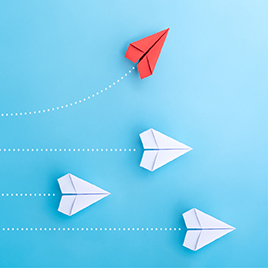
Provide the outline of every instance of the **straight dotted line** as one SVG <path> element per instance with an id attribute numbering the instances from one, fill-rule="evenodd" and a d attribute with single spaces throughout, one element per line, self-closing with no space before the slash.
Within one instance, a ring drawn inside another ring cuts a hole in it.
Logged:
<path id="1" fill-rule="evenodd" d="M 47 149 L 37 149 L 39 148 L 33 149 L 35 148 L 29 149 L 14 149 L 16 148 L 10 149 L 5 149 L 7 148 L 1 149 L 0 147 L 0 152 L 73 152 L 77 151 L 78 152 L 82 151 L 83 152 L 131 152 L 131 151 L 135 152 L 137 150 L 135 149 L 93 149 L 85 148 L 79 149 L 81 148 L 75 149 L 77 148 L 70 149 L 72 148 L 66 149 L 67 148 L 61 149 L 56 149 L 58 148 L 52 149 L 53 148 Z"/>
<path id="2" fill-rule="evenodd" d="M 1 117 L 15 116 L 22 116 L 38 114 L 55 111 L 66 108 L 75 106 L 76 105 L 91 99 L 92 98 L 96 97 L 94 96 L 99 96 L 99 94 L 104 92 L 111 88 L 113 86 L 114 86 L 126 77 L 127 77 L 128 73 L 132 73 L 130 72 L 136 68 L 134 67 L 133 66 L 131 71 L 130 69 L 127 74 L 126 72 L 125 75 L 111 84 L 106 88 L 104 90 L 100 90 L 100 92 L 96 92 L 96 93 L 74 102 L 60 106 L 47 109 L 32 111 L 34 112 L 29 112 L 11 113 L 3 113 L 2 112 Z"/>
<path id="3" fill-rule="evenodd" d="M 40 194 L 42 193 L 37 194 L 39 193 L 32 193 L 34 194 L 30 193 L 28 194 L 26 193 L 3 193 L 1 194 L 2 198 L 4 196 L 10 196 L 8 197 L 13 196 L 19 197 L 26 196 L 32 196 L 36 197 L 45 196 L 52 197 L 57 195 L 54 192 L 53 194 L 49 193 L 45 194 L 47 193 Z"/>
<path id="4" fill-rule="evenodd" d="M 180 228 L 2 228 L 2 231 L 179 231 L 182 229 Z"/>

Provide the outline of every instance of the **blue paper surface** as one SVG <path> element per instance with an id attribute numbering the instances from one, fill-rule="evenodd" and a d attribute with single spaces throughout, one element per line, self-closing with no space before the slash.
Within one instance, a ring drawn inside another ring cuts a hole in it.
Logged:
<path id="1" fill-rule="evenodd" d="M 239 267 L 267 267 L 267 9 L 267 1 L 57 1 L 27 1 L 0 1 L 0 198 L 0 267 L 17 267 Z M 193 148 L 190 152 L 153 173 L 139 167 L 143 149 L 138 133 L 153 128 Z M 110 192 L 110 196 L 71 217 L 61 214 L 57 210 L 61 195 L 56 179 L 69 172 Z M 195 253 L 182 246 L 186 230 L 181 214 L 192 208 L 196 208 L 233 226 L 237 229 Z M 171 27 L 152 77 L 140 80 L 134 64 L 123 57 L 129 43 L 169 27 Z"/>

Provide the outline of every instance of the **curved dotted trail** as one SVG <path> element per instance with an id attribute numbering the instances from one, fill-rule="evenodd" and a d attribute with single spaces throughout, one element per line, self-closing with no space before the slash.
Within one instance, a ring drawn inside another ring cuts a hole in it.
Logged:
<path id="1" fill-rule="evenodd" d="M 93 94 L 74 102 L 69 103 L 64 105 L 59 106 L 46 109 L 42 109 L 33 111 L 25 112 L 3 113 L 1 113 L 1 117 L 7 117 L 9 116 L 14 117 L 21 116 L 34 115 L 38 114 L 51 112 L 59 110 L 66 108 L 72 107 L 76 105 L 80 104 L 93 98 L 100 95 L 102 93 L 113 87 L 122 80 L 136 68 L 134 67 L 132 67 L 129 71 L 122 76 L 103 90 L 101 90 Z"/>

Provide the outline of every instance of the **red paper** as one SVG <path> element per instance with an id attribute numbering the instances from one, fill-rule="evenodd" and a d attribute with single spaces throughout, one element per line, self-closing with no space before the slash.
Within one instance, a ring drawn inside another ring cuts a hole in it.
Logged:
<path id="1" fill-rule="evenodd" d="M 149 76 L 153 74 L 154 69 L 160 54 L 162 48 L 166 38 L 169 28 L 167 29 L 159 32 L 150 36 L 149 36 L 137 41 L 130 44 L 125 55 L 125 57 L 135 63 L 139 60 L 139 62 L 137 65 L 138 71 L 140 75 L 141 79 L 142 79 Z"/>

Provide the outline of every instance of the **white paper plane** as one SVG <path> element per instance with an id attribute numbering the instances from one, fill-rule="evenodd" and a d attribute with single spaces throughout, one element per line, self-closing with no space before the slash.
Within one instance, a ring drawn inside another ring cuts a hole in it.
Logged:
<path id="1" fill-rule="evenodd" d="M 201 248 L 219 238 L 234 230 L 235 228 L 207 214 L 200 211 L 200 210 L 193 208 L 183 214 L 184 221 L 188 229 L 195 229 L 193 230 L 188 230 L 186 234 L 183 246 L 195 251 Z"/>
<path id="2" fill-rule="evenodd" d="M 141 133 L 140 136 L 144 149 L 151 149 L 144 151 L 140 166 L 151 171 L 153 171 L 157 169 L 175 159 L 193 149 L 192 148 L 169 137 L 151 128 L 148 130 Z"/>
<path id="3" fill-rule="evenodd" d="M 109 195 L 110 193 L 104 190 L 69 173 L 62 177 L 58 179 L 58 181 L 62 194 L 67 194 L 62 196 L 58 210 L 59 211 L 69 216 L 70 216 L 89 206 L 103 198 Z"/>

